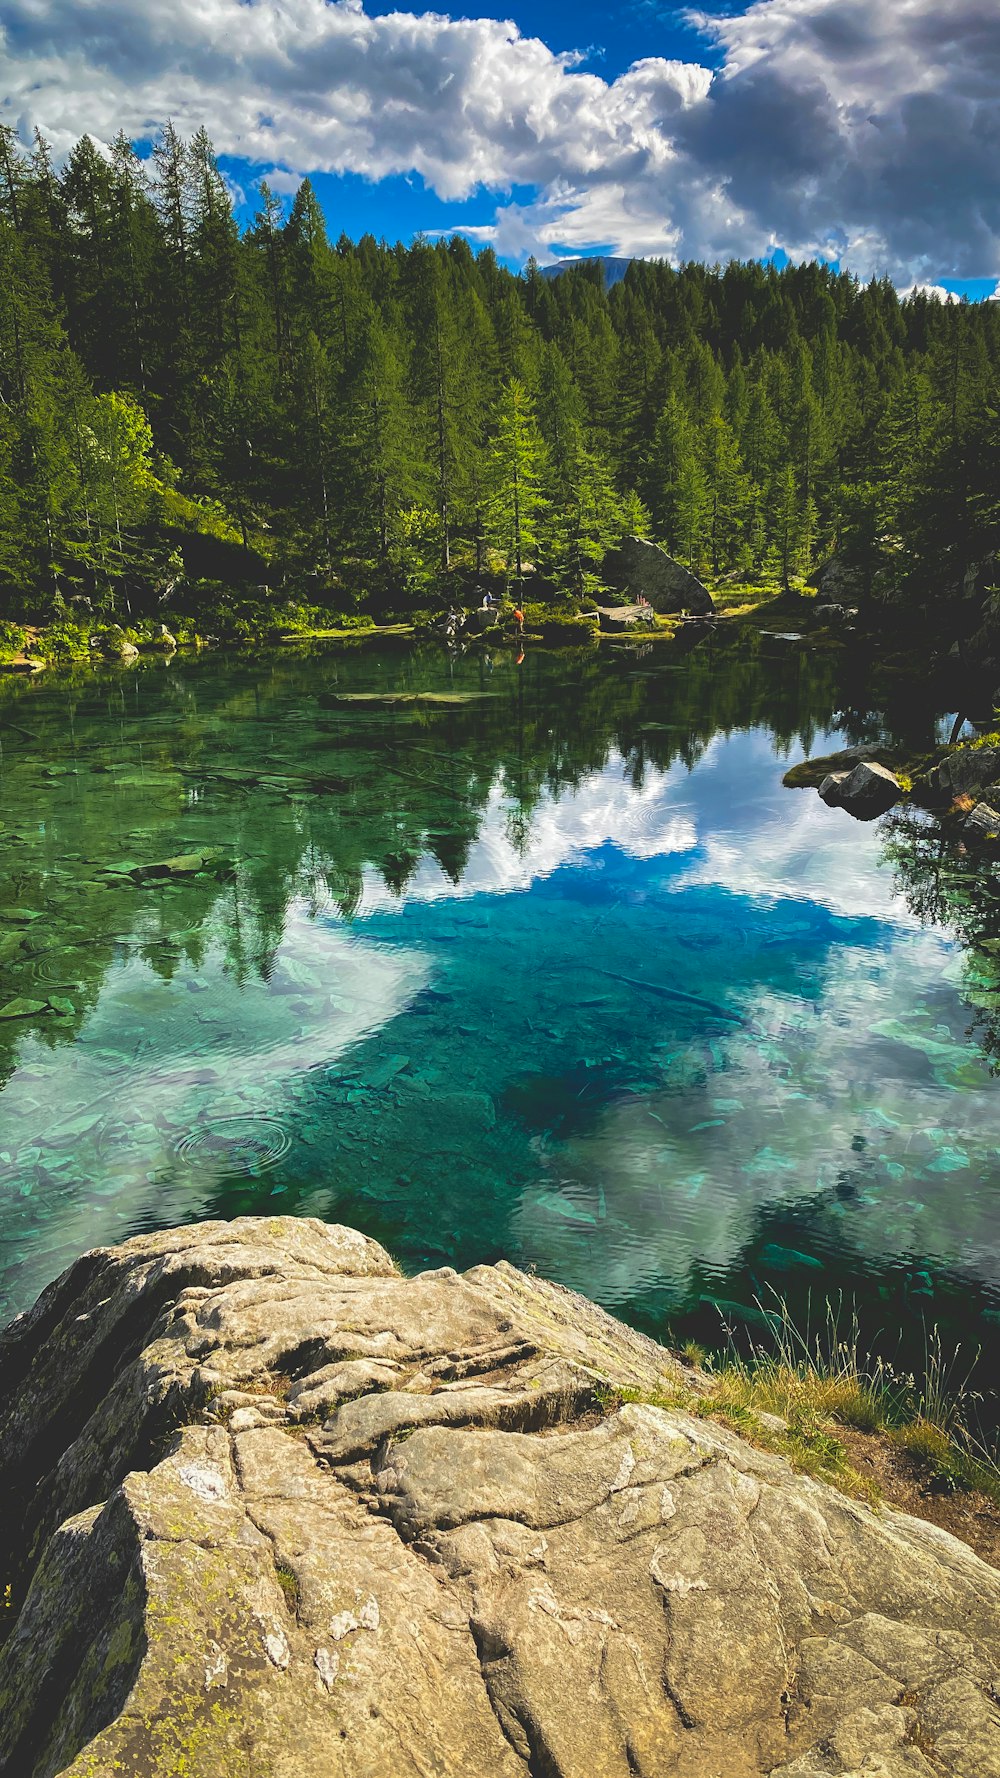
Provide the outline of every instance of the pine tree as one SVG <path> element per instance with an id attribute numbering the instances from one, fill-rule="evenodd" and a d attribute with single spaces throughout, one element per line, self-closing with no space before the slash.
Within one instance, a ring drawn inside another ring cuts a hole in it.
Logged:
<path id="1" fill-rule="evenodd" d="M 138 391 L 146 399 L 155 373 L 157 355 L 154 337 L 154 290 L 160 283 L 164 253 L 163 240 L 146 173 L 126 135 L 119 133 L 112 142 L 110 216 L 111 255 L 117 290 L 116 306 L 119 316 L 118 357 L 119 385 Z"/>
<path id="2" fill-rule="evenodd" d="M 72 458 L 61 423 L 66 404 L 66 377 L 70 359 L 64 334 L 53 313 L 43 269 L 14 219 L 23 219 L 15 163 L 9 163 L 5 213 L 0 209 L 0 408 L 3 412 L 3 451 L 9 483 L 3 503 L 13 528 L 1 552 L 9 575 L 53 591 L 57 590 L 64 520 L 73 496 L 74 478 Z"/>
<path id="3" fill-rule="evenodd" d="M 703 466 L 707 501 L 706 522 L 707 549 L 713 573 L 717 576 L 726 569 L 745 565 L 743 547 L 743 530 L 749 494 L 749 487 L 733 428 L 721 413 L 714 413 L 706 427 Z"/>
<path id="4" fill-rule="evenodd" d="M 397 340 L 376 313 L 369 313 L 351 371 L 348 410 L 350 415 L 349 460 L 350 485 L 356 507 L 356 542 L 363 556 L 386 565 L 389 560 L 399 513 L 411 507 L 420 485 L 420 465 L 414 463 L 410 449 L 412 433 L 411 417 L 405 395 L 405 374 Z"/>
<path id="5" fill-rule="evenodd" d="M 666 541 L 670 551 L 691 566 L 700 564 L 704 546 L 705 528 L 710 506 L 709 491 L 699 452 L 697 431 L 678 397 L 672 394 L 657 423 L 645 476 L 651 512 L 656 530 Z"/>
<path id="6" fill-rule="evenodd" d="M 488 472 L 487 536 L 504 558 L 508 574 L 512 571 L 519 582 L 523 577 L 526 562 L 537 551 L 539 518 L 547 504 L 542 488 L 544 447 L 532 402 L 523 384 L 513 377 L 504 384 L 496 406 Z"/>

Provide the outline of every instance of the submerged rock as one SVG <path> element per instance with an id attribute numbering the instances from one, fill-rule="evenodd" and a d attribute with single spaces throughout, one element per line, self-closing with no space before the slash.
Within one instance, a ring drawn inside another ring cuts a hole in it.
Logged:
<path id="1" fill-rule="evenodd" d="M 697 577 L 658 545 L 636 536 L 629 536 L 605 555 L 601 568 L 602 577 L 613 587 L 631 595 L 633 602 L 643 595 L 657 612 L 672 613 L 687 611 L 696 615 L 710 615 L 715 609 L 711 595 Z"/>
<path id="2" fill-rule="evenodd" d="M 127 862 L 118 865 L 102 867 L 102 874 L 117 882 L 145 883 L 162 879 L 180 878 L 204 874 L 227 880 L 235 873 L 235 860 L 222 849 L 208 849 L 201 852 L 177 855 L 171 858 L 138 864 Z"/>
<path id="3" fill-rule="evenodd" d="M 835 772 L 824 778 L 819 787 L 819 795 L 828 805 L 842 807 L 858 819 L 873 819 L 886 812 L 900 800 L 903 793 L 897 778 L 888 768 L 873 760 L 859 762 L 852 770 Z"/>
<path id="4" fill-rule="evenodd" d="M 998 1778 L 1000 1757 L 995 1678 L 1000 1642 L 1000 1575 L 947 1533 L 894 1511 L 872 1512 L 692 1412 L 699 1388 L 663 1350 L 579 1297 L 503 1264 L 402 1278 L 379 1245 L 348 1228 L 275 1217 L 206 1223 L 87 1254 L 0 1338 L 0 1570 L 11 1584 L 10 1630 L 0 1656 L 0 1770 L 23 1778 L 267 1774 L 272 1778 L 532 1778 L 757 1778 L 877 1772 L 884 1778 Z"/>

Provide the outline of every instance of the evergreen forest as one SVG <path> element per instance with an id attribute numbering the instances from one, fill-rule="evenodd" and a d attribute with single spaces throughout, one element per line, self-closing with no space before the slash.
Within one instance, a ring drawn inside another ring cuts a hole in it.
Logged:
<path id="1" fill-rule="evenodd" d="M 0 129 L 0 613 L 9 620 L 59 623 L 77 606 L 128 621 L 167 610 L 238 623 L 241 611 L 380 612 L 428 609 L 488 578 L 565 602 L 599 593 L 604 552 L 627 532 L 654 538 L 712 585 L 806 583 L 834 554 L 851 565 L 871 609 L 967 634 L 990 620 L 1000 525 L 1000 303 L 949 304 L 816 265 L 636 263 L 608 290 L 598 261 L 546 277 L 532 261 L 520 275 L 460 237 L 402 245 L 331 237 L 308 179 L 286 205 L 262 182 L 256 217 L 242 233 L 207 132 L 184 141 L 169 122 L 145 160 L 123 133 L 105 153 L 85 136 L 58 170 L 42 137 L 28 154 L 9 128 Z"/>

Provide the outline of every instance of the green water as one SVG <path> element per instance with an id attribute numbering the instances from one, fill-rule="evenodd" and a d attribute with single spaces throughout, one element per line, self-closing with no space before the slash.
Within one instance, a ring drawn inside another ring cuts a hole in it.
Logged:
<path id="1" fill-rule="evenodd" d="M 875 733 L 926 744 L 948 713 L 908 714 L 906 696 L 848 680 L 843 663 L 813 664 L 793 643 L 756 638 L 697 650 L 472 656 L 389 645 L 252 662 L 216 656 L 4 686 L 0 707 L 2 856 L 0 1004 L 26 1000 L 46 1009 L 0 1022 L 0 1320 L 14 1313 L 85 1247 L 199 1218 L 277 1211 L 348 1221 L 385 1240 L 408 1268 L 509 1257 L 576 1286 L 644 1327 L 718 1336 L 720 1321 L 751 1325 L 772 1288 L 802 1308 L 832 1289 L 858 1302 L 867 1328 L 918 1339 L 924 1322 L 941 1318 L 950 1344 L 995 1343 L 1000 1316 L 1000 1084 L 990 1075 L 993 878 L 926 846 L 920 828 L 862 825 L 779 782 L 788 762 Z M 213 850 L 208 870 L 137 881 L 152 863 Z"/>

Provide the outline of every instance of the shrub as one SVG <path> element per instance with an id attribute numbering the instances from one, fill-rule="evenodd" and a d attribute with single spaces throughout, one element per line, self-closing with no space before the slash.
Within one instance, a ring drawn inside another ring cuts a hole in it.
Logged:
<path id="1" fill-rule="evenodd" d="M 85 657 L 90 653 L 90 628 L 71 620 L 66 620 L 50 626 L 45 630 L 42 645 L 46 658 L 57 659 Z"/>
<path id="2" fill-rule="evenodd" d="M 4 620 L 0 620 L 0 661 L 9 662 L 24 651 L 27 640 L 26 631 L 18 624 Z"/>

